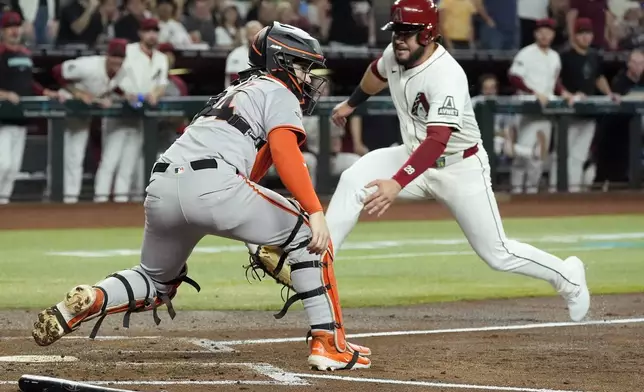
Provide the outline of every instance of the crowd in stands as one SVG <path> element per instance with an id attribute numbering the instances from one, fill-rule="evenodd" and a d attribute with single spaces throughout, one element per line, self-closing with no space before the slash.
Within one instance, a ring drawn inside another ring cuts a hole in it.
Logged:
<path id="1" fill-rule="evenodd" d="M 264 25 L 277 21 L 297 26 L 307 31 L 324 43 L 332 45 L 375 45 L 375 25 L 370 0 L 252 0 L 248 1 L 208 0 L 0 0 L 2 11 L 16 11 L 25 19 L 24 36 L 26 45 L 62 45 L 79 44 L 91 47 L 103 44 L 112 38 L 124 38 L 134 42 L 138 40 L 138 27 L 141 19 L 153 17 L 160 21 L 160 41 L 169 43 L 178 49 L 235 48 L 246 41 L 246 22 L 257 21 Z"/>

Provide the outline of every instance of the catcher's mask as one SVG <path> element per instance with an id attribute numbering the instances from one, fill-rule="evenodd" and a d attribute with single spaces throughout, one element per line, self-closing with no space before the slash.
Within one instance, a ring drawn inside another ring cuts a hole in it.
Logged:
<path id="1" fill-rule="evenodd" d="M 251 66 L 255 69 L 261 69 L 282 82 L 295 94 L 299 101 L 304 115 L 311 115 L 321 94 L 326 79 L 311 72 L 317 68 L 326 68 L 325 61 L 319 42 L 301 29 L 288 25 L 275 22 L 271 26 L 267 26 L 256 35 L 249 51 L 249 58 Z"/>

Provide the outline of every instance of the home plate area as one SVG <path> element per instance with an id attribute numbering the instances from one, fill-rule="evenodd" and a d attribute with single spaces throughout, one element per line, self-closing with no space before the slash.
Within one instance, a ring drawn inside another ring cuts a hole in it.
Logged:
<path id="1" fill-rule="evenodd" d="M 119 320 L 107 321 L 102 334 L 94 342 L 87 339 L 91 324 L 48 347 L 38 347 L 28 335 L 30 315 L 17 312 L 0 312 L 0 319 L 12 320 L 11 326 L 0 335 L 0 392 L 17 392 L 19 379 L 24 375 L 46 376 L 125 390 L 183 392 L 230 391 L 325 391 L 365 392 L 431 390 L 436 391 L 597 392 L 629 392 L 642 390 L 644 362 L 644 322 L 642 307 L 644 295 L 596 296 L 597 309 L 588 322 L 570 323 L 562 317 L 562 307 L 558 298 L 464 302 L 390 309 L 347 310 L 351 340 L 369 346 L 373 352 L 371 370 L 316 372 L 309 370 L 306 363 L 308 351 L 303 338 L 305 327 L 302 315 L 293 310 L 293 324 L 277 329 L 268 312 L 243 313 L 183 312 L 173 321 L 158 326 L 134 326 L 127 332 L 118 327 Z M 219 326 L 216 320 L 229 320 Z M 607 307 L 612 313 L 601 313 Z"/>

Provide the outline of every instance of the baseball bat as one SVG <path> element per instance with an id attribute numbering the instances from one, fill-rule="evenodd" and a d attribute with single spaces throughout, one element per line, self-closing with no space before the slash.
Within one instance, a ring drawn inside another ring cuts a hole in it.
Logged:
<path id="1" fill-rule="evenodd" d="M 20 391 L 25 392 L 134 392 L 129 390 L 117 389 L 94 385 L 72 381 L 64 379 L 32 375 L 22 375 L 18 382 Z"/>

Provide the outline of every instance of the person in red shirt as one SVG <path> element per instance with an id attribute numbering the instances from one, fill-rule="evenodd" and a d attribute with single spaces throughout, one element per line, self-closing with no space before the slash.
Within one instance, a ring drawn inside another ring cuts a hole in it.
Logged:
<path id="1" fill-rule="evenodd" d="M 593 29 L 594 37 L 592 45 L 597 48 L 614 50 L 617 49 L 616 41 L 612 37 L 613 33 L 611 27 L 615 22 L 615 18 L 608 8 L 608 0 L 570 0 L 570 8 L 566 16 L 569 41 L 573 44 L 575 33 L 576 20 L 579 18 L 587 18 L 591 20 L 593 24 Z"/>

